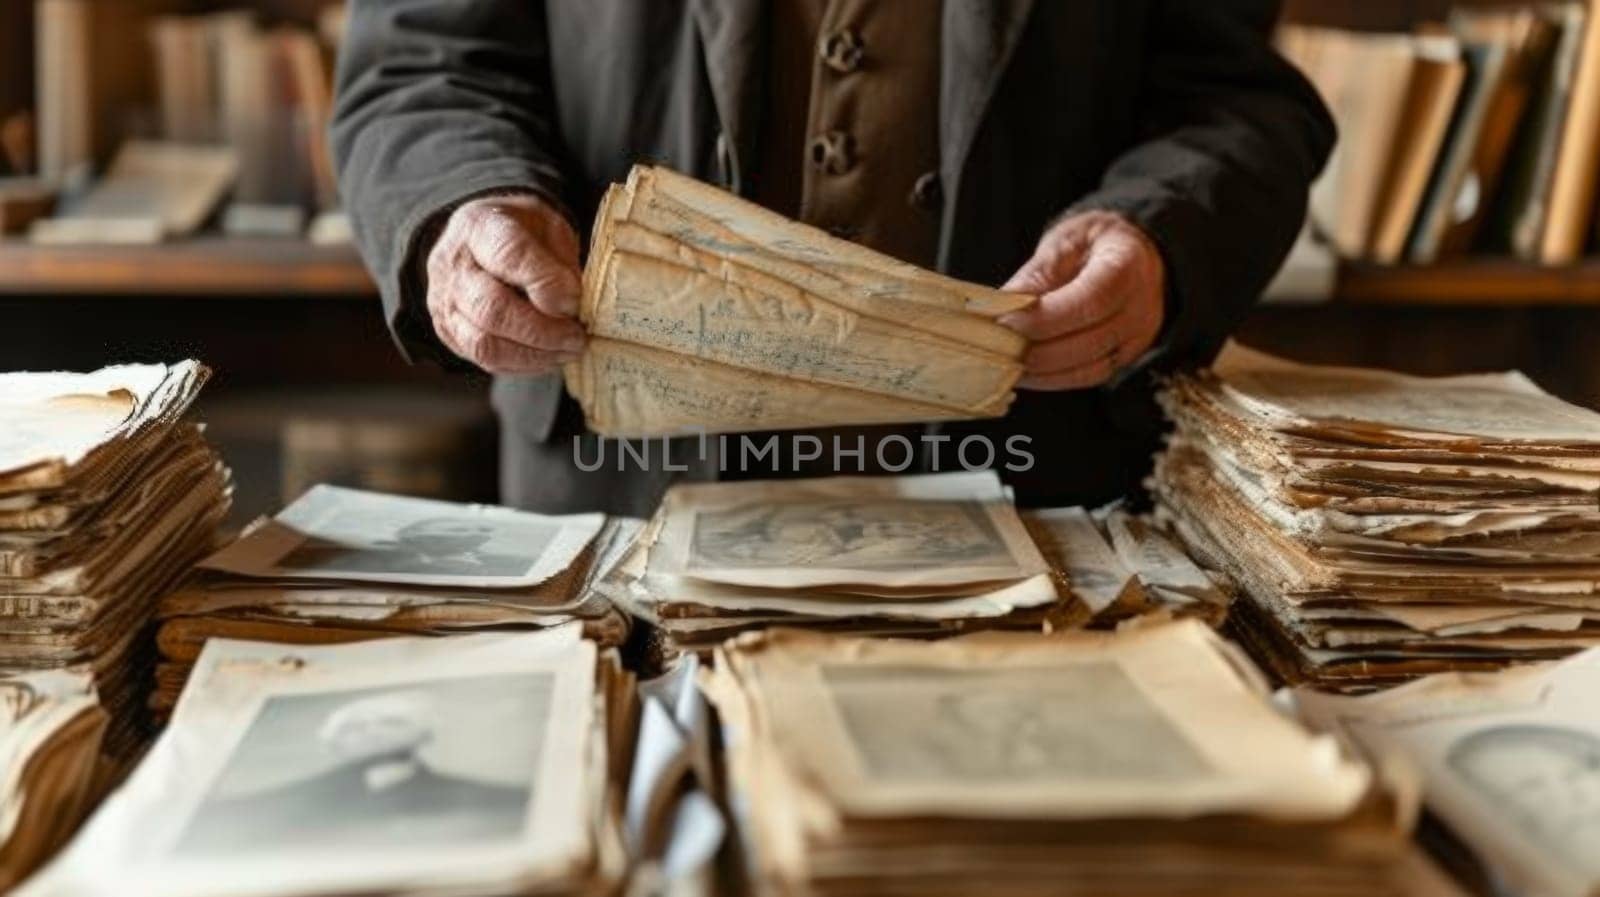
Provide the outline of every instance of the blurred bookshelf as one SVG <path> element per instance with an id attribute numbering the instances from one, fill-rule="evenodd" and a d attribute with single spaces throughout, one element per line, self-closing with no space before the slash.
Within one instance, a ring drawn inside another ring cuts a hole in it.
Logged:
<path id="1" fill-rule="evenodd" d="M 148 246 L 37 246 L 21 241 L 0 241 L 0 294 L 51 296 L 66 294 L 137 297 L 142 296 L 309 298 L 375 299 L 377 290 L 355 250 L 348 246 L 319 246 L 302 241 L 204 236 Z"/>
<path id="2" fill-rule="evenodd" d="M 1336 276 L 1321 283 L 1323 298 L 1358 304 L 1556 306 L 1600 303 L 1600 20 L 1597 4 L 1578 0 L 1289 0 L 1275 42 L 1318 89 L 1339 127 L 1340 141 L 1311 194 L 1308 235 L 1339 259 Z"/>
<path id="3" fill-rule="evenodd" d="M 1341 303 L 1383 305 L 1507 307 L 1592 305 L 1600 309 L 1600 260 L 1588 260 L 1572 265 L 1553 266 L 1495 257 L 1475 257 L 1423 265 L 1382 265 L 1370 263 L 1344 263 L 1339 266 L 1331 301 Z"/>
<path id="4" fill-rule="evenodd" d="M 404 363 L 386 330 L 373 283 L 351 243 L 334 195 L 324 132 L 343 17 L 342 0 L 0 0 L 0 320 L 0 358 L 7 369 L 84 370 L 114 363 L 199 358 L 214 369 L 199 413 L 237 475 L 234 525 L 271 511 L 313 479 L 469 500 L 494 498 L 493 423 L 483 379 Z"/>

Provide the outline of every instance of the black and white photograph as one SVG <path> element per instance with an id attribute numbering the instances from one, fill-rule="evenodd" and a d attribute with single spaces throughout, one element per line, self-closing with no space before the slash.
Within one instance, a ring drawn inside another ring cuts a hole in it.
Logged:
<path id="1" fill-rule="evenodd" d="M 1456 739 L 1446 753 L 1445 763 L 1482 800 L 1561 857 L 1590 874 L 1600 873 L 1600 737 L 1576 728 L 1543 724 L 1508 724 L 1479 729 Z"/>
<path id="2" fill-rule="evenodd" d="M 296 849 L 337 851 L 471 846 L 514 841 L 523 833 L 534 800 L 533 787 L 550 710 L 553 674 L 518 673 L 465 677 L 377 687 L 273 696 L 263 705 L 177 840 L 177 855 L 208 856 Z"/>
<path id="3" fill-rule="evenodd" d="M 744 505 L 696 513 L 688 568 L 780 568 L 804 566 L 868 570 L 913 570 L 930 565 L 1008 566 L 1016 562 L 982 502 L 889 499 L 868 501 L 837 500 L 804 503 Z"/>
<path id="4" fill-rule="evenodd" d="M 322 484 L 309 489 L 273 518 L 202 561 L 200 566 L 244 576 L 274 578 L 344 580 L 481 587 L 525 587 L 542 583 L 570 568 L 598 533 L 604 520 L 602 514 L 544 515 L 507 508 L 371 492 Z"/>
<path id="5" fill-rule="evenodd" d="M 480 577 L 514 577 L 531 569 L 560 529 L 557 525 L 522 524 L 478 518 L 440 516 L 417 520 L 395 529 L 391 537 L 356 543 L 311 537 L 278 560 L 278 567 L 305 572 L 414 574 Z"/>
<path id="6" fill-rule="evenodd" d="M 1007 783 L 1023 781 L 1103 780 L 1188 781 L 1211 772 L 1211 765 L 1115 662 L 1090 662 L 1057 667 L 977 670 L 891 665 L 829 665 L 822 668 L 823 678 L 868 776 L 879 781 L 908 783 L 950 781 Z"/>

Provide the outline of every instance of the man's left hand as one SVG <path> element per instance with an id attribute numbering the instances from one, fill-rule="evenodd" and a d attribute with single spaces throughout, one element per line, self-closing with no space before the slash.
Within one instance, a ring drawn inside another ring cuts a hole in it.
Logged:
<path id="1" fill-rule="evenodd" d="M 1023 359 L 1026 370 L 1019 387 L 1052 391 L 1088 388 L 1107 382 L 1121 368 L 1140 358 L 1154 343 L 1162 327 L 1165 310 L 1165 266 L 1157 247 L 1141 229 L 1113 212 L 1093 211 L 1066 217 L 1044 233 L 1033 256 L 1004 284 L 1003 289 L 1038 294 L 1040 301 L 1026 309 L 1001 317 L 999 321 L 1032 341 Z"/>

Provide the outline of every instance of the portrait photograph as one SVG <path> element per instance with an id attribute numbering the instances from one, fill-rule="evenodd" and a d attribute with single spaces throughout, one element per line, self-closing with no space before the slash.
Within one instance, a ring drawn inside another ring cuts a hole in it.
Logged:
<path id="1" fill-rule="evenodd" d="M 1090 662 L 1057 667 L 973 670 L 893 665 L 829 665 L 822 667 L 822 678 L 869 778 L 885 782 L 1012 782 L 1116 779 L 1178 782 L 1201 777 L 1212 771 L 1209 763 L 1156 705 L 1150 702 L 1117 663 Z"/>
<path id="2" fill-rule="evenodd" d="M 515 841 L 524 829 L 534 797 L 533 786 L 550 709 L 553 675 L 545 672 L 462 677 L 381 687 L 273 696 L 264 703 L 180 835 L 174 852 L 187 857 L 296 849 L 330 851 L 445 848 Z"/>
<path id="3" fill-rule="evenodd" d="M 467 517 L 434 516 L 415 520 L 394 529 L 390 536 L 363 542 L 311 537 L 277 560 L 278 567 L 289 570 L 334 574 L 371 573 L 479 577 L 512 577 L 522 575 L 532 568 L 561 527 L 553 524 L 523 523 Z"/>
<path id="4" fill-rule="evenodd" d="M 1455 738 L 1445 755 L 1445 765 L 1484 803 L 1566 862 L 1591 874 L 1600 874 L 1600 739 L 1590 732 L 1566 726 L 1542 724 L 1505 724 L 1481 728 Z"/>
<path id="5" fill-rule="evenodd" d="M 912 570 L 935 564 L 1002 566 L 1016 562 L 982 502 L 889 499 L 866 501 L 837 500 L 789 504 L 746 505 L 698 512 L 695 517 L 688 568 L 776 568 L 805 566 L 873 570 Z"/>

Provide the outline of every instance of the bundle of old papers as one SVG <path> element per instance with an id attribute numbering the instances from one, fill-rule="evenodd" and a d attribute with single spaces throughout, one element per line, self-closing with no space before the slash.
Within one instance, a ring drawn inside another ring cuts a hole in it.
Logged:
<path id="1" fill-rule="evenodd" d="M 0 892 L 9 890 L 43 862 L 70 837 L 89 810 L 96 788 L 100 746 L 107 719 L 96 698 L 91 677 L 86 670 L 50 670 L 0 678 Z"/>
<path id="2" fill-rule="evenodd" d="M 539 629 L 580 620 L 586 636 L 608 647 L 620 644 L 627 635 L 628 620 L 606 599 L 586 587 L 597 557 L 623 541 L 600 514 L 546 516 L 500 507 L 460 504 L 318 485 L 278 514 L 201 562 L 195 574 L 160 601 L 157 643 L 161 657 L 150 705 L 159 718 L 170 712 L 206 640 L 217 637 L 301 644 L 343 643 L 397 635 L 443 635 L 497 629 Z"/>
<path id="3" fill-rule="evenodd" d="M 230 475 L 194 425 L 180 420 L 209 374 L 202 364 L 186 363 L 116 366 L 89 373 L 0 373 L 0 619 L 0 673 L 85 665 L 113 722 L 105 743 L 111 753 L 127 757 L 143 743 L 141 694 L 150 677 L 149 625 L 156 598 L 212 546 L 216 527 L 230 506 Z"/>
<path id="4" fill-rule="evenodd" d="M 1341 688 L 1368 688 L 1430 672 L 1496 667 L 1511 662 L 1561 656 L 1600 640 L 1600 415 L 1553 398 L 1517 373 L 1422 378 L 1377 371 L 1303 366 L 1234 348 L 1208 374 L 1178 379 L 1163 396 L 1177 429 L 1153 480 L 1164 514 L 1201 559 L 1235 577 L 1251 599 L 1235 607 L 1241 636 L 1283 679 Z"/>
<path id="5" fill-rule="evenodd" d="M 583 407 L 590 429 L 606 436 L 639 436 L 992 417 L 1006 413 L 1027 341 L 992 318 L 1032 302 L 1033 297 L 956 281 L 853 244 L 667 169 L 635 166 L 624 185 L 612 185 L 597 215 L 584 280 L 580 317 L 592 338 L 582 359 L 566 367 L 567 388 Z"/>
<path id="6" fill-rule="evenodd" d="M 610 651 L 603 654 L 572 625 L 536 633 L 472 635 L 454 639 L 403 638 L 347 645 L 309 647 L 215 640 L 207 646 L 170 725 L 125 785 L 104 803 L 64 852 L 15 893 L 20 897 L 115 895 L 119 897 L 217 897 L 221 895 L 445 894 L 464 895 L 602 893 L 614 890 L 625 867 L 618 826 L 620 768 L 624 769 L 633 684 Z"/>
<path id="7" fill-rule="evenodd" d="M 746 630 L 782 625 L 865 634 L 938 636 L 973 628 L 1039 628 L 1063 609 L 1049 567 L 1018 516 L 1009 493 L 992 471 L 874 478 L 863 477 L 683 484 L 670 489 L 626 556 L 597 587 L 660 629 L 668 651 L 708 652 L 723 639 Z"/>
<path id="8" fill-rule="evenodd" d="M 1200 567 L 1146 516 L 1135 515 L 1116 504 L 1091 511 L 1081 507 L 1050 508 L 1021 511 L 1022 519 L 1050 566 L 1060 592 L 1070 598 L 1069 608 L 1052 621 L 1054 628 L 1111 625 L 1136 616 L 1161 615 L 1176 618 L 1196 618 L 1215 628 L 1224 623 L 1232 600 L 1231 582 Z"/>
<path id="9" fill-rule="evenodd" d="M 1310 733 L 1271 706 L 1252 667 L 1202 623 L 1193 620 L 1128 628 L 1119 634 L 1077 632 L 1054 635 L 987 633 L 937 642 L 855 639 L 789 630 L 743 636 L 722 648 L 705 687 L 723 722 L 730 796 L 752 893 L 763 894 L 1285 894 L 1366 895 L 1407 893 L 1409 810 L 1367 766 L 1341 753 L 1332 739 Z"/>
<path id="10" fill-rule="evenodd" d="M 1493 892 L 1556 897 L 1584 897 L 1600 892 L 1600 686 L 1600 649 L 1590 649 L 1561 662 L 1526 666 L 1497 673 L 1437 674 L 1376 695 L 1349 697 L 1299 691 L 1295 699 L 1308 718 L 1344 733 L 1377 756 L 1399 756 L 1419 770 L 1426 803 L 1486 868 Z"/>

